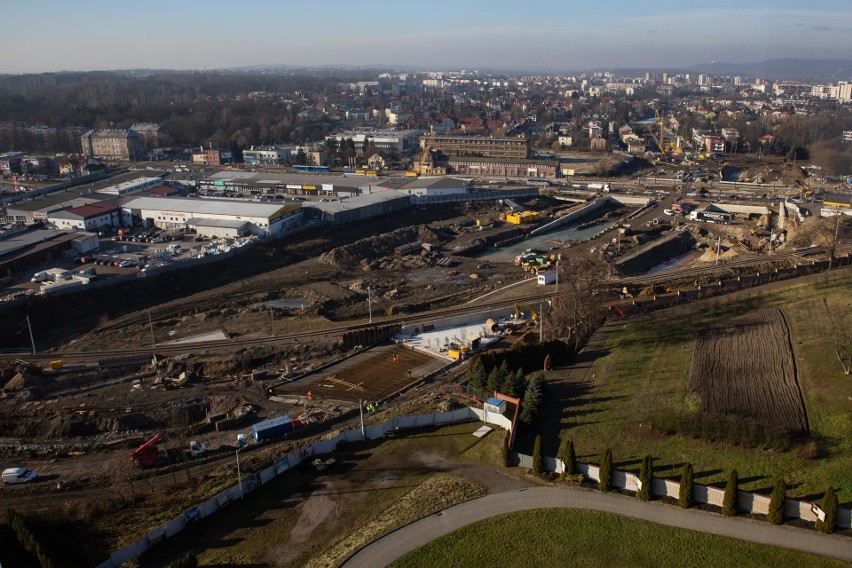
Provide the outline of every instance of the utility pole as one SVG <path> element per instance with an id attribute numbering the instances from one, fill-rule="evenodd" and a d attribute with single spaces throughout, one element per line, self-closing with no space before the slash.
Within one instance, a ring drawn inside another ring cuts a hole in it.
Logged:
<path id="1" fill-rule="evenodd" d="M 273 306 L 272 308 L 271 302 L 268 306 L 271 319 L 271 334 L 273 338 L 275 336 L 274 317 Z"/>
<path id="2" fill-rule="evenodd" d="M 34 336 L 33 333 L 29 316 L 27 314 L 26 319 L 26 320 L 28 328 L 31 341 L 32 349 L 32 355 L 36 354 L 36 348 L 34 340 Z"/>
<path id="3" fill-rule="evenodd" d="M 363 404 L 363 400 L 359 398 L 359 408 L 360 416 L 361 430 L 362 436 L 366 441 L 365 424 L 364 419 Z"/>
<path id="4" fill-rule="evenodd" d="M 239 448 L 235 451 L 236 457 L 236 461 L 238 477 L 238 483 L 240 494 L 241 501 L 243 498 L 243 489 L 242 485 L 240 465 L 239 458 Z"/>
<path id="5" fill-rule="evenodd" d="M 716 247 L 716 252 L 715 265 L 718 265 L 720 251 L 721 241 L 721 235 L 718 239 Z"/>
<path id="6" fill-rule="evenodd" d="M 372 317 L 371 298 L 371 290 L 369 286 L 367 287 L 368 295 L 368 304 L 369 322 L 371 325 L 372 321 Z"/>
<path id="7" fill-rule="evenodd" d="M 543 333 L 543 303 L 540 303 L 539 311 L 540 337 L 540 344 L 544 344 Z"/>
<path id="8" fill-rule="evenodd" d="M 155 344 L 154 333 L 151 315 L 150 307 L 147 312 L 151 337 L 152 345 L 152 350 L 153 360 L 156 366 L 157 360 L 155 349 Z"/>

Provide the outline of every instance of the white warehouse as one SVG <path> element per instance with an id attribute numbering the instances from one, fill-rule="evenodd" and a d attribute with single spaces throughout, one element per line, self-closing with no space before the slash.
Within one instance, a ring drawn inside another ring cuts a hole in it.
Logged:
<path id="1" fill-rule="evenodd" d="M 220 200 L 193 198 L 141 197 L 125 203 L 122 209 L 125 225 L 140 223 L 146 227 L 155 226 L 166 230 L 195 229 L 199 235 L 222 237 L 236 237 L 250 235 L 262 236 L 278 234 L 301 222 L 302 214 L 301 203 L 259 203 L 248 201 Z"/>

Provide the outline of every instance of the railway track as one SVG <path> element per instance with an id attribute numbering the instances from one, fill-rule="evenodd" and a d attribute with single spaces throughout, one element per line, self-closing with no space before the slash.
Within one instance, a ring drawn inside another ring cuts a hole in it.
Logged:
<path id="1" fill-rule="evenodd" d="M 507 300 L 494 301 L 434 310 L 413 315 L 409 314 L 394 316 L 368 323 L 347 324 L 316 330 L 259 338 L 207 341 L 188 344 L 164 345 L 134 349 L 100 350 L 96 352 L 74 352 L 52 351 L 35 354 L 0 354 L 0 361 L 46 361 L 58 359 L 77 362 L 131 359 L 154 354 L 161 355 L 174 355 L 209 350 L 257 347 L 320 337 L 336 337 L 345 334 L 384 326 L 421 323 L 438 318 L 465 315 L 482 311 L 510 308 L 517 304 L 534 304 L 568 295 L 568 290 L 559 292 L 545 290 L 537 293 L 517 297 Z M 612 290 L 631 285 L 646 285 L 692 279 L 701 276 L 722 274 L 733 269 L 749 267 L 758 261 L 771 262 L 804 260 L 801 251 L 776 254 L 766 258 L 750 258 L 726 262 L 724 265 L 670 270 L 648 275 L 615 279 L 604 284 L 603 289 Z M 156 309 L 157 313 L 172 316 L 183 311 L 213 305 L 213 300 L 199 300 L 198 302 Z M 146 323 L 148 319 L 147 312 L 111 322 L 118 327 L 136 322 Z M 823 249 L 811 254 L 823 253 L 825 247 L 814 247 Z M 257 291 L 244 291 L 245 296 Z"/>

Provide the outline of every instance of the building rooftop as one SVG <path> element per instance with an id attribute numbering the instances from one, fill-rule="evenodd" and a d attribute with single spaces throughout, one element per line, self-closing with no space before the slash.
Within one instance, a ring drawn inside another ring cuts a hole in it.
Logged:
<path id="1" fill-rule="evenodd" d="M 306 203 L 304 207 L 312 207 L 330 214 L 340 213 L 344 211 L 366 207 L 400 199 L 409 199 L 410 195 L 398 190 L 388 189 L 358 196 L 338 201 L 326 202 L 314 202 Z"/>
<path id="2" fill-rule="evenodd" d="M 219 215 L 254 217 L 273 217 L 284 209 L 298 207 L 300 204 L 262 203 L 246 201 L 191 198 L 159 197 L 138 197 L 126 203 L 123 208 L 142 210 L 161 210 L 202 215 L 206 214 Z"/>
<path id="3" fill-rule="evenodd" d="M 84 219 L 104 215 L 112 211 L 116 211 L 118 208 L 115 204 L 94 203 L 50 213 L 51 218 L 60 218 L 73 219 L 80 218 Z"/>

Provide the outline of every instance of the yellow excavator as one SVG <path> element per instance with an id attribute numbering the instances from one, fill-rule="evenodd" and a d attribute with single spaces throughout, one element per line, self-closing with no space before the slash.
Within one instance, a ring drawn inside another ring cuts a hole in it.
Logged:
<path id="1" fill-rule="evenodd" d="M 515 310 L 514 319 L 520 319 L 523 311 L 528 311 L 531 315 L 531 320 L 533 324 L 537 323 L 539 316 L 538 311 L 530 306 L 525 305 L 515 304 Z"/>

